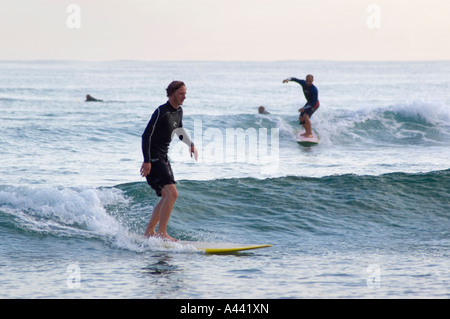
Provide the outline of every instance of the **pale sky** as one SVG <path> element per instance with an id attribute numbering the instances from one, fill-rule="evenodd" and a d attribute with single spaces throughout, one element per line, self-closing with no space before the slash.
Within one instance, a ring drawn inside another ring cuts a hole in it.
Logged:
<path id="1" fill-rule="evenodd" d="M 61 59 L 98 61 L 124 59 L 151 60 L 175 60 L 268 61 L 291 60 L 406 60 L 450 60 L 450 0 L 68 0 L 0 0 L 0 60 L 12 60 Z"/>

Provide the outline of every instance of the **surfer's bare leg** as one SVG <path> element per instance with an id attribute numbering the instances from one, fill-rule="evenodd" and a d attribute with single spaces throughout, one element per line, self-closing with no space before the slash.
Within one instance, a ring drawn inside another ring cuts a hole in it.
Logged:
<path id="1" fill-rule="evenodd" d="M 150 220 L 144 235 L 148 237 L 151 236 L 156 236 L 170 240 L 175 241 L 177 240 L 167 234 L 167 225 L 170 218 L 173 207 L 178 196 L 178 193 L 175 184 L 168 184 L 163 187 L 161 193 L 162 197 L 160 201 L 156 206 Z M 158 231 L 159 232 L 155 233 L 155 228 L 159 221 Z"/>
<path id="2" fill-rule="evenodd" d="M 178 196 L 178 193 L 175 184 L 166 184 L 163 188 L 161 193 L 165 198 L 164 202 L 160 210 L 160 217 L 158 229 L 158 236 L 171 240 L 176 240 L 167 234 L 167 226 L 173 207 Z"/>
<path id="3" fill-rule="evenodd" d="M 312 132 L 312 128 L 310 120 L 308 115 L 306 114 L 304 114 L 304 115 L 300 117 L 300 121 L 305 129 L 305 133 L 300 135 L 309 138 L 313 137 Z"/>
<path id="4" fill-rule="evenodd" d="M 144 236 L 147 237 L 155 236 L 156 234 L 155 230 L 156 226 L 159 221 L 160 217 L 160 210 L 162 205 L 163 205 L 165 199 L 163 196 L 161 199 L 155 207 L 153 211 L 152 215 L 145 231 Z"/>

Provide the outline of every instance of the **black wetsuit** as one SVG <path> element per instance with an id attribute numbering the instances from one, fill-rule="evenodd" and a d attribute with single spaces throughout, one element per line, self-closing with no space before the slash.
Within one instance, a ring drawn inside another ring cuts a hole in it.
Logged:
<path id="1" fill-rule="evenodd" d="M 142 136 L 142 149 L 145 163 L 152 163 L 150 174 L 146 176 L 148 184 L 156 191 L 157 196 L 161 196 L 161 191 L 165 184 L 175 184 L 173 173 L 167 155 L 174 131 L 175 130 L 182 127 L 182 121 L 183 111 L 181 105 L 177 110 L 168 102 L 156 108 Z M 179 135 L 179 139 L 183 139 L 183 135 Z"/>
<path id="2" fill-rule="evenodd" d="M 316 86 L 312 85 L 308 87 L 305 80 L 298 79 L 293 77 L 292 77 L 288 80 L 293 81 L 299 83 L 302 87 L 304 95 L 307 101 L 307 103 L 303 106 L 304 110 L 301 114 L 300 116 L 301 116 L 306 113 L 311 118 L 312 114 L 319 108 L 320 104 L 318 98 L 318 90 Z"/>

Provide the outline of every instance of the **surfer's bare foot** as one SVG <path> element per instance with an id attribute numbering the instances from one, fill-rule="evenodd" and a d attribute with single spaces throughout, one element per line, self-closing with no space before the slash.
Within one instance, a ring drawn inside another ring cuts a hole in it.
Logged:
<path id="1" fill-rule="evenodd" d="M 172 241 L 176 242 L 178 240 L 165 233 L 159 233 L 155 235 L 157 236 L 156 237 L 160 238 L 164 240 Z"/>
<path id="2" fill-rule="evenodd" d="M 152 232 L 147 232 L 143 235 L 147 238 L 153 237 L 160 238 L 164 240 L 172 241 L 176 241 L 178 240 L 174 238 L 167 234 L 159 233 L 155 233 L 154 231 Z"/>
<path id="3" fill-rule="evenodd" d="M 306 132 L 302 134 L 299 134 L 302 136 L 306 136 Z"/>
<path id="4" fill-rule="evenodd" d="M 157 234 L 156 235 L 155 231 L 146 231 L 144 234 L 144 236 L 148 238 L 151 237 L 155 237 Z"/>
<path id="5" fill-rule="evenodd" d="M 311 138 L 314 136 L 312 134 L 308 135 L 304 134 L 306 135 L 302 135 L 305 136 L 307 138 Z"/>

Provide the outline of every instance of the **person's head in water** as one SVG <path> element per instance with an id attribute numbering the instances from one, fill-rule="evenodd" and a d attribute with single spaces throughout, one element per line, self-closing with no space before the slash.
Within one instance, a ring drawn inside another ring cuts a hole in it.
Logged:
<path id="1" fill-rule="evenodd" d="M 264 106 L 259 106 L 258 110 L 259 114 L 270 114 L 270 113 L 266 111 Z"/>

